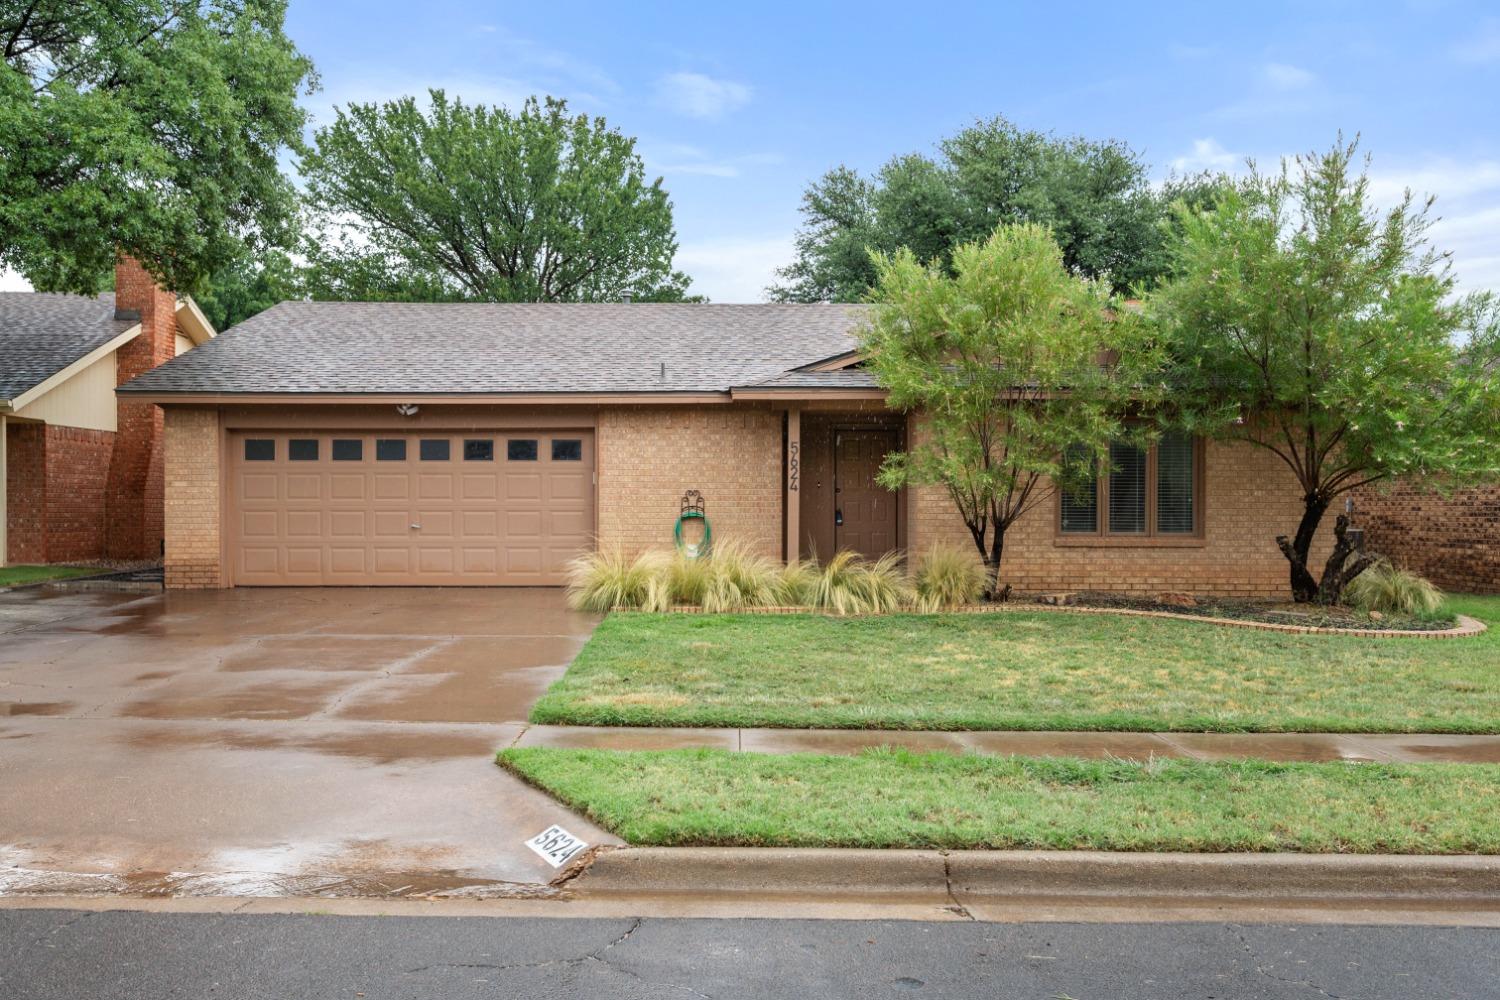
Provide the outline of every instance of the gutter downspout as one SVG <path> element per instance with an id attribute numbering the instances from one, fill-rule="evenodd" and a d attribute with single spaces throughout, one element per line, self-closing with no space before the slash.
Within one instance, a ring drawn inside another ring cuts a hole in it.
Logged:
<path id="1" fill-rule="evenodd" d="M 4 411 L 9 409 L 9 401 L 0 402 L 0 567 L 7 566 L 8 542 L 8 489 L 7 420 Z"/>

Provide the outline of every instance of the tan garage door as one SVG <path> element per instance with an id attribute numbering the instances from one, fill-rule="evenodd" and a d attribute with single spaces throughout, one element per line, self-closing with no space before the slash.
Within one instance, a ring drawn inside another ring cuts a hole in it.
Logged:
<path id="1" fill-rule="evenodd" d="M 552 585 L 562 583 L 565 563 L 592 543 L 594 442 L 590 431 L 406 433 L 248 432 L 231 435 L 228 513 L 233 582 L 242 585 Z"/>

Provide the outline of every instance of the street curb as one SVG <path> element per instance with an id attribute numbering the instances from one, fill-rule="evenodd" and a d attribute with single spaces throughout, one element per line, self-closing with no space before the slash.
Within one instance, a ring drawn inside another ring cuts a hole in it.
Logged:
<path id="1" fill-rule="evenodd" d="M 1136 898 L 1238 901 L 1392 901 L 1433 904 L 1458 903 L 1500 908 L 1500 856 L 1129 853 L 1050 851 L 942 851 L 835 849 L 682 848 L 622 848 L 602 855 L 569 886 L 581 898 L 643 893 L 730 896 L 821 896 L 946 899 L 959 906 L 999 898 L 1060 897 L 1122 900 Z"/>

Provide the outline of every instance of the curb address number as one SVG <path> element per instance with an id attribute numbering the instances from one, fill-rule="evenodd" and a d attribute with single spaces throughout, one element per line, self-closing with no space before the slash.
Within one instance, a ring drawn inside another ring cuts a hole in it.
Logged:
<path id="1" fill-rule="evenodd" d="M 561 867 L 586 848 L 587 844 L 555 824 L 527 841 L 526 845 L 554 868 Z"/>

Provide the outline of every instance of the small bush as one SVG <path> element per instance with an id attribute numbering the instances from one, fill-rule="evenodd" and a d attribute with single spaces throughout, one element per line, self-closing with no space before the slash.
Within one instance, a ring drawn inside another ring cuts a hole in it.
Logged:
<path id="1" fill-rule="evenodd" d="M 713 578 L 712 556 L 689 558 L 679 552 L 673 554 L 666 566 L 671 605 L 702 605 Z"/>
<path id="2" fill-rule="evenodd" d="M 971 554 L 950 546 L 935 546 L 923 559 L 916 572 L 915 581 L 919 607 L 925 611 L 948 609 L 974 603 L 983 595 L 988 581 L 984 566 Z"/>
<path id="3" fill-rule="evenodd" d="M 893 612 L 913 603 L 915 595 L 903 572 L 900 555 L 891 552 L 872 563 L 865 562 L 855 553 L 847 550 L 835 554 L 823 567 L 811 594 L 811 605 L 841 615 Z"/>
<path id="4" fill-rule="evenodd" d="M 1360 610 L 1421 617 L 1437 614 L 1443 606 L 1443 595 L 1440 589 L 1421 576 L 1382 560 L 1361 573 L 1350 582 L 1344 593 L 1345 600 Z"/>
<path id="5" fill-rule="evenodd" d="M 701 604 L 705 611 L 713 613 L 729 612 L 748 608 L 773 606 L 778 603 L 782 573 L 780 564 L 766 557 L 752 554 L 742 545 L 727 543 L 716 547 L 704 560 L 709 563 L 710 576 Z"/>
<path id="6" fill-rule="evenodd" d="M 569 604 L 578 610 L 602 613 L 617 607 L 642 607 L 658 601 L 665 560 L 661 553 L 648 552 L 629 559 L 619 548 L 601 550 L 581 555 L 570 562 L 567 569 Z"/>
<path id="7" fill-rule="evenodd" d="M 777 603 L 783 606 L 794 607 L 812 606 L 820 572 L 816 560 L 798 560 L 787 565 L 781 569 L 778 584 Z"/>

